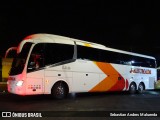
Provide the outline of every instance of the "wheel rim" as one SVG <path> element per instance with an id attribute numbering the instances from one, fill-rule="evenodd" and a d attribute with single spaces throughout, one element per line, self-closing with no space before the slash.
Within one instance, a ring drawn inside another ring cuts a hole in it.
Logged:
<path id="1" fill-rule="evenodd" d="M 139 89 L 139 92 L 143 92 L 144 88 L 142 84 L 140 84 L 139 87 L 138 91 Z"/>
<path id="2" fill-rule="evenodd" d="M 135 86 L 133 85 L 131 85 L 131 91 L 135 92 L 133 91 L 135 91 Z"/>
<path id="3" fill-rule="evenodd" d="M 58 86 L 56 91 L 56 95 L 64 95 L 64 88 L 62 86 Z"/>
<path id="4" fill-rule="evenodd" d="M 136 88 L 134 84 L 133 83 L 130 87 L 131 94 L 132 93 L 134 93 Z"/>

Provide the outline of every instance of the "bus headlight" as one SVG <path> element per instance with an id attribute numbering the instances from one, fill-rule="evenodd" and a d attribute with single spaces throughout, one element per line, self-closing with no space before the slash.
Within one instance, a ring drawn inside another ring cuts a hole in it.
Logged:
<path id="1" fill-rule="evenodd" d="M 23 81 L 18 81 L 16 85 L 18 86 L 22 86 L 23 85 Z"/>

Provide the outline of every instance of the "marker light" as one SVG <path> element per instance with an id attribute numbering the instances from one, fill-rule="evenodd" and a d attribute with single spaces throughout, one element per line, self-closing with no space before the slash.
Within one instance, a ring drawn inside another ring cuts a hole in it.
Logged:
<path id="1" fill-rule="evenodd" d="M 16 85 L 18 86 L 22 86 L 23 85 L 23 81 L 18 81 Z"/>

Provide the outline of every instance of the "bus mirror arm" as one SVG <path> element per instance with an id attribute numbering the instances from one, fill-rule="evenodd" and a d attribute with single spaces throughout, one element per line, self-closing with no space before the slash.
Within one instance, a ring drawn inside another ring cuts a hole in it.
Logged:
<path id="1" fill-rule="evenodd" d="M 29 70 L 32 70 L 36 68 L 35 66 L 35 62 L 30 62 L 29 66 L 28 67 Z"/>
<path id="2" fill-rule="evenodd" d="M 27 69 L 32 70 L 33 68 L 28 67 L 30 68 Z"/>

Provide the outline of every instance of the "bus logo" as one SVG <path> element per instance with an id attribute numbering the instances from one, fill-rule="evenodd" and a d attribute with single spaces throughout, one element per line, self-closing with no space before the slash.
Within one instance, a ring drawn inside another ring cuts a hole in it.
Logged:
<path id="1" fill-rule="evenodd" d="M 135 68 L 131 68 L 130 73 L 134 73 L 145 74 L 151 74 L 151 70 L 147 69 Z"/>

